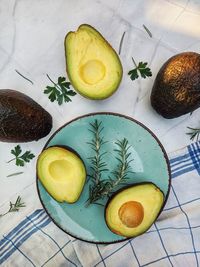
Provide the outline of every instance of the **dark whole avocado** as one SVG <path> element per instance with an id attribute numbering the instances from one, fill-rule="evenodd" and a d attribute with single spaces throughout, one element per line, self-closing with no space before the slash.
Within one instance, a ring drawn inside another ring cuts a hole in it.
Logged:
<path id="1" fill-rule="evenodd" d="M 121 189 L 113 194 L 113 195 L 108 201 L 106 205 L 105 212 L 105 220 L 107 225 L 110 230 L 116 234 L 126 237 L 135 237 L 142 234 L 148 230 L 155 221 L 159 215 L 163 207 L 164 202 L 165 198 L 163 192 L 154 184 L 150 182 L 146 182 L 142 183 L 134 184 Z"/>
<path id="2" fill-rule="evenodd" d="M 1 89 L 0 92 L 0 141 L 7 142 L 27 142 L 37 140 L 41 138 L 46 136 L 50 131 L 52 127 L 52 118 L 50 114 L 37 103 L 32 99 L 26 95 L 20 92 L 14 90 L 8 89 Z"/>
<path id="3" fill-rule="evenodd" d="M 193 52 L 185 52 L 176 55 L 172 57 L 163 65 L 159 71 L 155 80 L 151 94 L 151 105 L 158 113 L 164 117 L 169 119 L 178 117 L 193 111 L 200 107 L 200 54 Z"/>

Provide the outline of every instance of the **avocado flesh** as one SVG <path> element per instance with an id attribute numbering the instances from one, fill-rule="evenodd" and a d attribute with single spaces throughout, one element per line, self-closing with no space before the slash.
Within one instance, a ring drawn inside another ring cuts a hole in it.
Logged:
<path id="1" fill-rule="evenodd" d="M 88 98 L 93 99 L 104 99 L 108 97 L 114 93 L 117 89 L 121 81 L 122 77 L 122 66 L 119 58 L 115 51 L 99 32 L 89 25 L 83 24 L 78 29 L 76 32 L 69 32 L 65 39 L 65 44 L 66 64 L 68 76 L 71 83 L 76 90 L 82 95 Z"/>
<path id="2" fill-rule="evenodd" d="M 154 184 L 150 183 L 144 183 L 142 184 L 133 185 L 127 188 L 123 189 L 118 193 L 115 194 L 108 203 L 106 208 L 105 215 L 105 219 L 107 224 L 111 231 L 119 235 L 127 237 L 134 237 L 139 235 L 143 233 L 153 224 L 157 217 L 163 205 L 164 200 L 164 196 L 162 192 Z M 132 209 L 126 211 L 125 209 L 122 215 L 121 209 L 132 203 L 135 203 L 136 210 Z M 129 212 L 128 216 L 126 214 Z"/>
<path id="3" fill-rule="evenodd" d="M 185 52 L 176 55 L 172 57 L 162 66 L 157 75 L 155 80 L 151 94 L 151 104 L 154 109 L 161 115 L 165 118 L 175 118 L 191 112 L 200 107 L 200 54 L 192 52 Z"/>
<path id="4" fill-rule="evenodd" d="M 14 90 L 8 89 L 1 89 L 0 92 L 0 141 L 7 142 L 27 142 L 37 140 L 46 136 L 51 131 L 52 125 L 52 118 L 50 114 L 30 97 L 20 92 Z"/>
<path id="5" fill-rule="evenodd" d="M 84 164 L 81 159 L 77 154 L 66 148 L 60 147 L 50 147 L 46 149 L 42 152 L 38 158 L 37 165 L 37 175 L 39 179 L 48 192 L 56 201 L 61 202 L 65 201 L 69 203 L 73 203 L 77 201 L 83 189 L 85 182 L 86 176 L 86 172 Z"/>

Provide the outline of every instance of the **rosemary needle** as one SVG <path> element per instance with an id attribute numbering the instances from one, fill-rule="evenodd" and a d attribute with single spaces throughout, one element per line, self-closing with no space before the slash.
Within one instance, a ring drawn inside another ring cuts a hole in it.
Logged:
<path id="1" fill-rule="evenodd" d="M 23 174 L 23 172 L 15 172 L 17 173 L 13 173 L 6 176 L 7 177 L 17 176 L 18 175 Z"/>
<path id="2" fill-rule="evenodd" d="M 143 27 L 151 38 L 153 37 L 153 36 L 149 29 L 143 24 Z"/>
<path id="3" fill-rule="evenodd" d="M 121 52 L 123 43 L 126 32 L 124 30 L 124 32 L 121 38 L 119 48 L 119 52 L 118 52 L 120 56 Z"/>

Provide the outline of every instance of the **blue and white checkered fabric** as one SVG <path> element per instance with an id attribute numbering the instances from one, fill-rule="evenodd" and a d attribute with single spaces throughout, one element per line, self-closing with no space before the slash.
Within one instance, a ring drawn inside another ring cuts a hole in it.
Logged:
<path id="1" fill-rule="evenodd" d="M 197 142 L 170 156 L 170 160 L 172 175 L 172 184 L 169 199 L 165 208 L 157 221 L 148 232 L 134 239 L 120 243 L 111 245 L 97 245 L 91 244 L 72 238 L 65 234 L 53 224 L 43 209 L 39 208 L 35 209 L 31 214 L 22 219 L 20 223 L 8 233 L 4 233 L 0 242 L 0 266 L 71 266 L 126 267 L 141 266 L 166 267 L 170 266 L 179 267 L 192 267 L 199 266 L 200 262 L 200 161 L 200 143 Z"/>

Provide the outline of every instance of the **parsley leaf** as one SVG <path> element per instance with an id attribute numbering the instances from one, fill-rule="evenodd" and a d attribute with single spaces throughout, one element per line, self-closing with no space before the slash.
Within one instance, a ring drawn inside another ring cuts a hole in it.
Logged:
<path id="1" fill-rule="evenodd" d="M 12 154 L 17 157 L 19 156 L 22 151 L 19 145 L 18 145 L 13 149 L 11 150 L 11 154 Z"/>
<path id="2" fill-rule="evenodd" d="M 20 156 L 20 155 L 22 152 L 21 148 L 18 144 L 14 149 L 11 150 L 11 154 L 12 154 L 16 157 L 12 159 L 7 162 L 8 163 L 14 160 L 15 160 L 15 164 L 18 166 L 24 166 L 26 162 L 27 163 L 31 161 L 30 160 L 34 158 L 35 156 L 31 151 L 27 151 Z"/>
<path id="3" fill-rule="evenodd" d="M 44 94 L 48 94 L 49 95 L 48 98 L 49 98 L 51 102 L 57 101 L 58 105 L 62 105 L 64 101 L 65 102 L 69 102 L 72 101 L 70 97 L 68 96 L 75 96 L 76 94 L 76 92 L 72 90 L 70 90 L 70 82 L 67 82 L 65 77 L 58 77 L 58 82 L 56 83 L 52 80 L 48 74 L 47 75 L 48 79 L 52 82 L 54 86 L 46 86 L 46 89 L 44 90 Z"/>
<path id="4" fill-rule="evenodd" d="M 139 62 L 138 66 L 132 57 L 133 62 L 135 66 L 135 68 L 129 71 L 128 74 L 129 75 L 130 75 L 131 80 L 135 80 L 135 79 L 139 78 L 139 73 L 142 78 L 151 77 L 152 75 L 152 73 L 149 67 L 147 67 L 148 63 L 146 62 Z"/>

